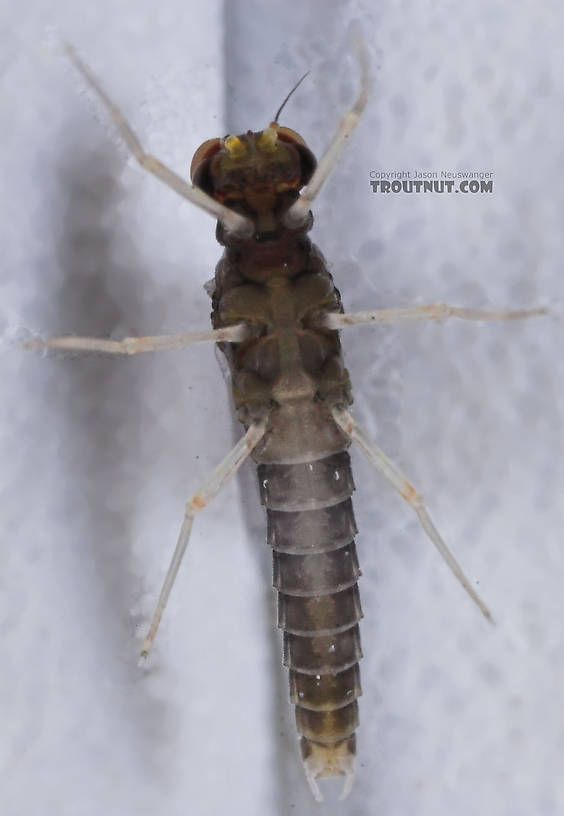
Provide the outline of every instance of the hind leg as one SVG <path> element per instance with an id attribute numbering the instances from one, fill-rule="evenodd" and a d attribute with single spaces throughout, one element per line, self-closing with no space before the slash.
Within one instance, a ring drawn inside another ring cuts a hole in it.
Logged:
<path id="1" fill-rule="evenodd" d="M 219 492 L 224 485 L 246 459 L 265 433 L 266 422 L 256 422 L 251 425 L 246 433 L 216 468 L 200 488 L 186 504 L 185 514 L 178 540 L 169 568 L 166 575 L 152 619 L 148 633 L 143 643 L 141 654 L 141 660 L 147 657 L 155 637 L 167 602 L 188 544 L 194 518 Z"/>
<path id="2" fill-rule="evenodd" d="M 349 438 L 359 446 L 362 452 L 375 468 L 380 471 L 401 496 L 413 509 L 417 515 L 425 533 L 437 549 L 441 556 L 457 579 L 488 621 L 493 623 L 493 618 L 488 608 L 473 588 L 469 580 L 445 543 L 430 517 L 421 496 L 415 489 L 400 470 L 372 440 L 362 431 L 348 411 L 340 408 L 332 408 L 332 415 L 339 426 Z"/>

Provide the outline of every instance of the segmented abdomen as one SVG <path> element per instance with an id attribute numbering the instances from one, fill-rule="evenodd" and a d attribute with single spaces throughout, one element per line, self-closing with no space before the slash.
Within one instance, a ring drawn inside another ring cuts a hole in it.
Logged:
<path id="1" fill-rule="evenodd" d="M 268 542 L 273 549 L 274 586 L 278 591 L 278 624 L 284 631 L 284 662 L 290 671 L 290 698 L 295 705 L 297 727 L 302 737 L 302 751 L 305 760 L 316 753 L 321 776 L 344 773 L 343 760 L 355 754 L 355 731 L 358 725 L 358 697 L 361 693 L 358 661 L 362 657 L 358 623 L 362 616 L 357 581 L 360 574 L 354 540 L 357 531 L 350 497 L 354 488 L 348 452 L 343 451 L 315 461 L 296 464 L 259 464 L 258 471 L 262 503 L 267 506 Z"/>

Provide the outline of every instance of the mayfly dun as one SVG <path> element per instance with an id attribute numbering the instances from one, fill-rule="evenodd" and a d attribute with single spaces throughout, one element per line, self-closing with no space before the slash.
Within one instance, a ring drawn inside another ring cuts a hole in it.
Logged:
<path id="1" fill-rule="evenodd" d="M 267 511 L 267 540 L 273 551 L 274 585 L 278 593 L 278 624 L 284 633 L 284 663 L 289 670 L 290 696 L 295 712 L 306 776 L 316 800 L 322 800 L 317 778 L 344 775 L 343 798 L 352 786 L 361 690 L 359 666 L 361 655 L 359 624 L 362 614 L 357 583 L 360 573 L 354 540 L 357 533 L 351 499 L 353 485 L 348 448 L 353 442 L 416 513 L 422 528 L 481 613 L 490 621 L 492 617 L 438 532 L 419 493 L 397 467 L 357 424 L 347 408 L 352 402 L 350 379 L 342 359 L 339 330 L 355 325 L 455 318 L 478 321 L 519 319 L 547 313 L 543 308 L 514 311 L 489 311 L 438 304 L 346 314 L 321 253 L 307 238 L 313 223 L 311 207 L 359 121 L 369 98 L 369 68 L 364 46 L 360 41 L 356 47 L 360 69 L 360 90 L 318 163 L 300 134 L 278 123 L 284 102 L 271 123 L 261 131 L 210 139 L 197 148 L 191 164 L 191 184 L 146 152 L 128 122 L 72 48 L 66 47 L 68 56 L 103 105 L 137 162 L 171 189 L 217 218 L 217 239 L 225 249 L 216 269 L 212 292 L 212 329 L 166 336 L 130 337 L 120 341 L 71 336 L 27 341 L 27 348 L 62 349 L 123 355 L 182 348 L 201 342 L 218 343 L 230 366 L 236 413 L 246 432 L 187 503 L 179 538 L 140 654 L 148 656 L 189 540 L 193 521 L 249 456 L 257 463 L 261 500 Z"/>

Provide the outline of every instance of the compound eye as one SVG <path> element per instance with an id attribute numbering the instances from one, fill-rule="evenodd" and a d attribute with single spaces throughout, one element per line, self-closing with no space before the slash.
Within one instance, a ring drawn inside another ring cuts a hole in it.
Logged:
<path id="1" fill-rule="evenodd" d="M 308 146 L 301 135 L 295 131 L 289 128 L 281 126 L 276 123 L 271 123 L 269 127 L 275 129 L 280 140 L 294 144 L 298 144 L 304 147 Z"/>
<path id="2" fill-rule="evenodd" d="M 218 138 L 214 138 L 205 141 L 196 151 L 193 157 L 190 168 L 190 177 L 193 184 L 196 184 L 195 177 L 199 166 L 205 161 L 209 159 L 221 149 L 222 144 L 222 140 Z"/>
<path id="3" fill-rule="evenodd" d="M 278 123 L 272 122 L 269 127 L 275 129 L 280 141 L 292 145 L 298 153 L 300 157 L 301 169 L 301 176 L 297 185 L 298 188 L 304 186 L 310 181 L 316 166 L 316 160 L 314 155 L 308 147 L 305 141 L 301 135 L 292 129 L 278 125 Z"/>

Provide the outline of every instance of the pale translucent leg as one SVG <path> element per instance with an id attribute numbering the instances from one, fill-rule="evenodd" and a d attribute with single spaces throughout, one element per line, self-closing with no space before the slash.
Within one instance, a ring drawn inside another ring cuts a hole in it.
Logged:
<path id="1" fill-rule="evenodd" d="M 266 427 L 266 420 L 252 424 L 246 433 L 215 469 L 207 480 L 187 503 L 183 522 L 176 547 L 164 582 L 161 591 L 148 633 L 144 641 L 141 652 L 142 659 L 147 657 L 159 626 L 160 621 L 179 569 L 189 538 L 194 518 L 219 492 L 223 486 L 236 471 L 264 435 Z"/>
<path id="2" fill-rule="evenodd" d="M 27 350 L 52 350 L 85 351 L 121 355 L 132 355 L 140 353 L 184 348 L 190 345 L 205 342 L 241 342 L 248 336 L 249 330 L 243 323 L 235 326 L 197 332 L 188 332 L 171 335 L 138 337 L 129 337 L 119 341 L 97 338 L 70 336 L 57 337 L 44 340 L 40 338 L 35 338 L 26 341 L 23 345 Z"/>
<path id="3" fill-rule="evenodd" d="M 355 129 L 365 108 L 369 93 L 369 65 L 366 47 L 362 39 L 358 38 L 355 45 L 361 71 L 360 90 L 354 105 L 343 117 L 335 134 L 329 145 L 319 161 L 310 181 L 297 200 L 289 209 L 284 218 L 284 222 L 288 227 L 297 228 L 307 220 L 311 204 L 318 194 L 322 186 L 333 170 L 346 143 Z"/>
<path id="4" fill-rule="evenodd" d="M 540 307 L 510 311 L 497 311 L 457 307 L 442 303 L 412 307 L 386 309 L 345 314 L 335 313 L 327 313 L 323 315 L 316 321 L 316 325 L 320 327 L 335 330 L 340 330 L 349 326 L 368 324 L 381 324 L 414 321 L 437 320 L 453 317 L 465 320 L 478 321 L 492 321 L 515 320 L 544 315 L 548 315 L 551 311 L 545 307 Z"/>
<path id="5" fill-rule="evenodd" d="M 192 186 L 153 156 L 145 152 L 137 136 L 119 109 L 109 98 L 92 72 L 79 57 L 72 46 L 65 43 L 64 47 L 67 55 L 106 108 L 111 118 L 131 152 L 142 167 L 153 174 L 180 195 L 211 214 L 219 220 L 228 231 L 244 237 L 251 235 L 253 231 L 253 226 L 250 220 L 226 207 L 199 189 Z"/>
<path id="6" fill-rule="evenodd" d="M 477 605 L 486 619 L 493 623 L 492 615 L 487 607 L 474 590 L 462 570 L 435 527 L 424 505 L 422 498 L 397 467 L 383 452 L 358 426 L 348 411 L 340 408 L 333 408 L 332 413 L 336 422 L 350 439 L 356 442 L 365 456 L 385 477 L 415 511 L 424 530 L 451 570 L 468 594 Z"/>

